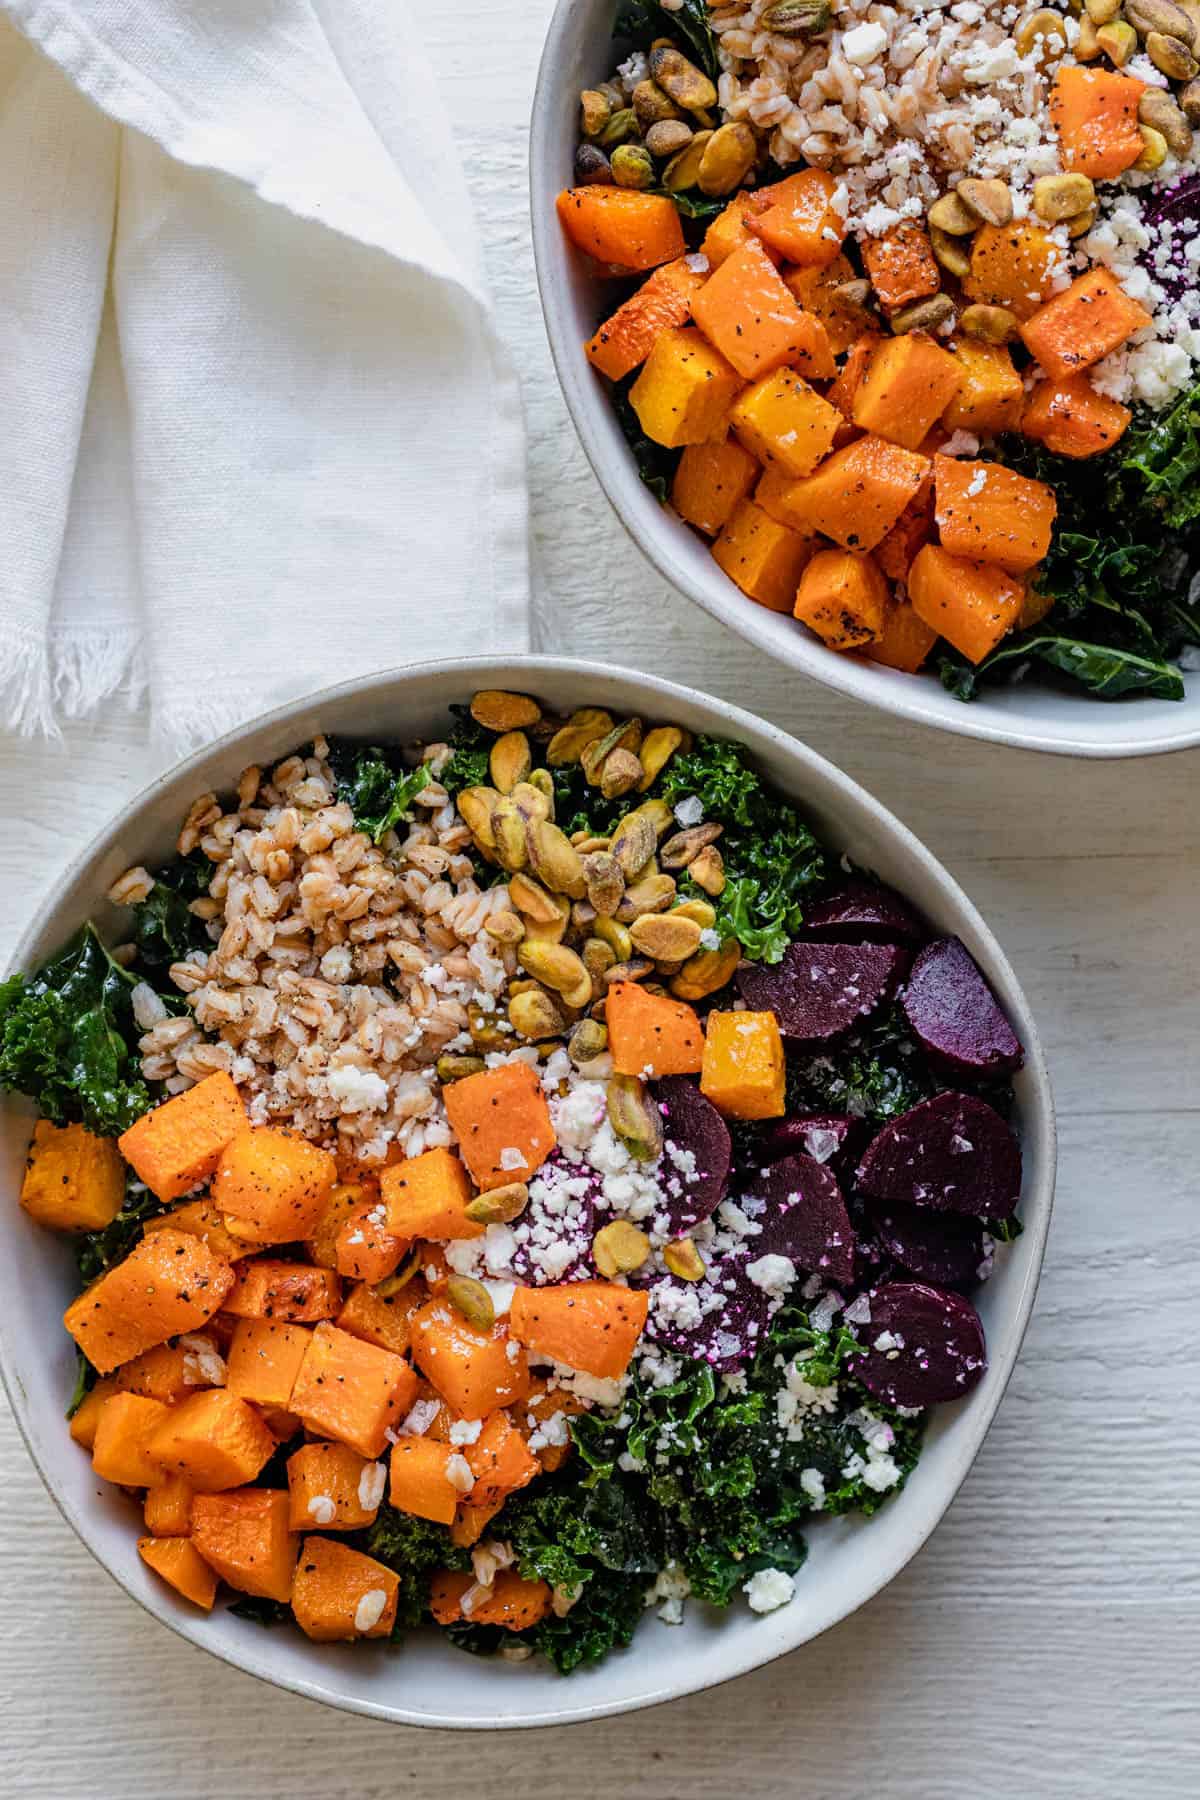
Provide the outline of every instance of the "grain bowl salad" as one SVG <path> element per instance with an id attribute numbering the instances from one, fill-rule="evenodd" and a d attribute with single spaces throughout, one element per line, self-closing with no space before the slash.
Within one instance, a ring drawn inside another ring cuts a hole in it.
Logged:
<path id="1" fill-rule="evenodd" d="M 644 481 L 698 534 L 747 601 L 789 615 L 833 650 L 944 684 L 962 699 L 1029 673 L 1103 697 L 1184 698 L 1183 670 L 1200 664 L 1200 153 L 1200 0 L 1076 0 L 1061 8 L 996 0 L 628 0 L 617 13 L 607 78 L 582 92 L 573 185 L 557 197 L 563 231 L 597 279 L 597 328 L 583 351 L 605 384 Z"/>
<path id="2" fill-rule="evenodd" d="M 46 966 L 0 987 L 0 1080 L 39 1106 L 20 1203 L 34 1222 L 74 1238 L 82 1290 L 64 1314 L 80 1371 L 65 1425 L 101 1480 L 125 1492 L 141 1557 L 188 1604 L 296 1626 L 315 1641 L 389 1640 L 426 1623 L 469 1651 L 546 1658 L 564 1674 L 626 1644 L 648 1609 L 675 1623 L 689 1604 L 771 1611 L 802 1593 L 806 1533 L 826 1516 L 873 1512 L 898 1493 L 917 1463 L 929 1408 L 960 1401 L 986 1370 L 984 1330 L 969 1296 L 1018 1226 L 1022 1157 L 1009 1115 L 1023 1048 L 966 947 L 937 933 L 906 900 L 824 844 L 735 744 L 582 706 L 557 718 L 526 695 L 485 690 L 457 709 L 442 743 L 378 745 L 319 739 L 272 768 L 246 768 L 232 792 L 197 796 L 167 866 L 127 870 L 107 897 L 129 913 L 125 936 L 108 948 L 90 924 Z"/>

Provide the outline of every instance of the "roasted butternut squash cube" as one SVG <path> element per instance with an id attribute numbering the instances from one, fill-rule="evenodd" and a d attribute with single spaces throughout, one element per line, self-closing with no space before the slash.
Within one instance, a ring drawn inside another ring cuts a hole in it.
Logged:
<path id="1" fill-rule="evenodd" d="M 701 1065 L 703 1042 L 702 1029 L 694 1009 L 685 1002 L 646 991 L 639 983 L 614 981 L 607 993 L 606 1018 L 614 1072 L 649 1079 L 697 1072 Z"/>
<path id="2" fill-rule="evenodd" d="M 831 649 L 848 650 L 861 648 L 881 635 L 889 598 L 888 583 L 870 554 L 829 548 L 814 555 L 801 577 L 793 615 L 817 634 Z"/>
<path id="3" fill-rule="evenodd" d="M 529 1629 L 547 1615 L 551 1608 L 551 1589 L 545 1581 L 525 1579 L 513 1568 L 497 1572 L 490 1590 L 471 1607 L 471 1622 L 517 1632 Z M 430 1611 L 437 1624 L 452 1624 L 463 1618 L 462 1599 L 475 1580 L 471 1572 L 439 1571 L 432 1577 L 430 1589 Z"/>
<path id="4" fill-rule="evenodd" d="M 227 1355 L 226 1387 L 228 1391 L 263 1408 L 286 1409 L 311 1337 L 309 1327 L 263 1318 L 243 1317 L 237 1320 Z"/>
<path id="5" fill-rule="evenodd" d="M 235 1085 L 228 1073 L 217 1072 L 145 1114 L 117 1140 L 122 1155 L 150 1190 L 164 1203 L 179 1199 L 213 1174 L 224 1147 L 236 1133 L 246 1126 L 246 1114 Z"/>
<path id="6" fill-rule="evenodd" d="M 721 430 L 728 408 L 741 383 L 736 370 L 698 329 L 684 326 L 661 331 L 628 397 L 645 434 L 653 441 L 671 448 L 705 441 Z M 693 303 L 693 312 L 700 296 Z"/>
<path id="7" fill-rule="evenodd" d="M 1018 574 L 1028 570 L 1044 558 L 1049 548 L 1058 504 L 1053 490 L 1047 485 L 997 463 L 940 456 L 934 458 L 935 517 L 942 548 L 952 556 L 994 564 Z"/>
<path id="8" fill-rule="evenodd" d="M 251 1243 L 273 1244 L 293 1242 L 307 1237 L 318 1225 L 336 1183 L 337 1167 L 332 1155 L 291 1132 L 271 1126 L 245 1127 L 226 1144 L 219 1158 L 212 1185 L 212 1200 L 224 1216 L 230 1230 Z"/>
<path id="9" fill-rule="evenodd" d="M 738 505 L 713 547 L 714 560 L 746 596 L 774 612 L 791 612 L 800 575 L 813 550 L 812 540 L 780 524 L 753 501 L 745 500 Z"/>
<path id="10" fill-rule="evenodd" d="M 314 1641 L 348 1641 L 360 1636 L 380 1638 L 389 1636 L 396 1618 L 399 1577 L 383 1564 L 335 1540 L 309 1536 L 303 1543 L 292 1590 L 292 1609 L 298 1626 Z"/>
<path id="11" fill-rule="evenodd" d="M 541 1358 L 549 1358 L 600 1379 L 619 1379 L 626 1371 L 647 1319 L 648 1293 L 605 1281 L 590 1280 L 535 1288 L 517 1287 L 510 1307 L 509 1324 L 511 1334 Z"/>
<path id="12" fill-rule="evenodd" d="M 890 313 L 917 300 L 937 293 L 941 286 L 941 273 L 933 253 L 929 235 L 924 228 L 912 222 L 904 222 L 882 236 L 864 238 L 861 248 L 866 272 L 885 311 Z"/>
<path id="13" fill-rule="evenodd" d="M 763 378 L 741 393 L 730 410 L 730 427 L 747 451 L 766 467 L 775 468 L 796 477 L 807 476 L 830 450 L 841 422 L 840 414 L 800 376 L 791 370 L 780 370 Z"/>
<path id="14" fill-rule="evenodd" d="M 378 1457 L 386 1445 L 387 1435 L 406 1414 L 415 1398 L 417 1382 L 412 1366 L 402 1358 L 323 1322 L 313 1332 L 291 1396 L 290 1407 L 314 1434 L 343 1441 L 366 1457 Z"/>
<path id="15" fill-rule="evenodd" d="M 855 552 L 873 550 L 891 530 L 930 475 L 929 459 L 876 435 L 866 435 L 834 452 L 809 477 L 794 483 L 780 503 L 785 506 L 799 529 L 826 537 Z"/>
<path id="16" fill-rule="evenodd" d="M 724 209 L 708 226 L 702 244 L 702 251 L 708 262 L 710 270 L 715 270 L 734 252 L 753 240 L 747 222 L 750 217 L 765 210 L 769 202 L 762 197 L 762 190 L 745 190 L 734 195 Z"/>
<path id="17" fill-rule="evenodd" d="M 415 1314 L 412 1321 L 412 1356 L 418 1368 L 457 1417 L 481 1418 L 528 1395 L 530 1382 L 526 1353 L 500 1320 L 487 1332 L 472 1325 L 446 1301 L 436 1297 Z"/>
<path id="18" fill-rule="evenodd" d="M 1060 140 L 1063 167 L 1095 180 L 1113 180 L 1137 161 L 1146 146 L 1139 129 L 1139 104 L 1146 85 L 1142 80 L 1106 68 L 1069 65 L 1058 70 L 1050 100 L 1050 115 Z"/>
<path id="19" fill-rule="evenodd" d="M 258 1317 L 293 1323 L 309 1323 L 334 1316 L 341 1306 L 341 1283 L 335 1271 L 282 1259 L 261 1257 L 238 1264 L 235 1282 L 224 1302 L 223 1311 L 234 1317 Z"/>
<path id="20" fill-rule="evenodd" d="M 739 375 L 752 381 L 786 364 L 816 379 L 830 379 L 836 367 L 828 338 L 820 321 L 800 308 L 762 244 L 754 240 L 733 253 L 711 275 L 693 298 L 692 313 L 697 326 Z"/>
<path id="21" fill-rule="evenodd" d="M 1085 374 L 1038 382 L 1030 396 L 1021 419 L 1021 430 L 1027 436 L 1043 443 L 1052 453 L 1074 459 L 1082 459 L 1099 454 L 1116 442 L 1128 428 L 1132 415 L 1129 408 L 1096 392 Z"/>
<path id="22" fill-rule="evenodd" d="M 73 1441 L 89 1451 L 93 1450 L 101 1411 L 104 1403 L 110 1396 L 118 1391 L 116 1377 L 106 1376 L 97 1380 L 87 1392 L 70 1418 L 69 1433 Z"/>
<path id="23" fill-rule="evenodd" d="M 96 1231 L 108 1226 L 122 1208 L 125 1191 L 125 1167 L 115 1141 L 91 1134 L 78 1124 L 58 1126 L 42 1118 L 35 1125 L 20 1196 L 21 1207 L 41 1225 L 60 1231 Z"/>
<path id="24" fill-rule="evenodd" d="M 842 366 L 827 392 L 826 396 L 842 415 L 848 426 L 852 425 L 854 401 L 875 349 L 886 340 L 877 332 L 865 332 L 858 336 L 850 347 Z"/>
<path id="25" fill-rule="evenodd" d="M 402 1436 L 392 1447 L 390 1457 L 390 1504 L 402 1512 L 449 1526 L 453 1523 L 463 1492 L 451 1478 L 449 1471 L 453 1458 L 461 1454 L 446 1442 L 423 1436 Z"/>
<path id="26" fill-rule="evenodd" d="M 337 1442 L 313 1442 L 302 1445 L 288 1458 L 289 1522 L 292 1530 L 358 1530 L 374 1522 L 386 1488 L 386 1465 L 364 1457 L 348 1445 Z"/>
<path id="27" fill-rule="evenodd" d="M 753 455 L 734 439 L 727 437 L 702 444 L 689 445 L 685 448 L 676 469 L 671 492 L 672 505 L 683 519 L 711 537 L 722 531 L 737 504 L 749 494 L 759 474 L 759 467 Z"/>
<path id="28" fill-rule="evenodd" d="M 613 186 L 594 185 L 565 189 L 556 197 L 556 210 L 565 233 L 583 252 L 616 272 L 646 270 L 681 256 L 686 248 L 678 211 L 669 197 Z"/>
<path id="29" fill-rule="evenodd" d="M 503 1411 L 492 1414 L 484 1423 L 476 1441 L 466 1447 L 464 1454 L 475 1480 L 470 1499 L 477 1506 L 493 1505 L 527 1485 L 541 1472 L 541 1463 L 531 1452 L 526 1439 Z"/>
<path id="30" fill-rule="evenodd" d="M 411 1238 L 394 1233 L 387 1225 L 385 1204 L 381 1197 L 359 1207 L 344 1224 L 338 1238 L 337 1257 L 338 1272 L 347 1279 L 375 1283 L 383 1281 L 394 1272 L 411 1247 Z"/>
<path id="31" fill-rule="evenodd" d="M 300 1539 L 289 1529 L 289 1503 L 286 1491 L 257 1487 L 216 1494 L 196 1494 L 192 1509 L 192 1542 L 217 1575 L 237 1591 L 286 1603 L 290 1597 Z"/>
<path id="32" fill-rule="evenodd" d="M 964 292 L 970 300 L 1007 307 L 1020 320 L 1026 319 L 1038 308 L 1064 255 L 1045 229 L 1027 220 L 1014 220 L 1004 227 L 983 224 L 972 239 L 969 275 L 964 280 Z"/>
<path id="33" fill-rule="evenodd" d="M 406 1354 L 411 1344 L 411 1318 L 427 1297 L 425 1284 L 419 1277 L 415 1277 L 395 1293 L 384 1296 L 364 1282 L 353 1287 L 335 1321 L 339 1329 L 400 1355 Z"/>
<path id="34" fill-rule="evenodd" d="M 184 1339 L 160 1345 L 121 1365 L 117 1372 L 117 1389 L 156 1399 L 168 1405 L 177 1403 L 199 1389 L 221 1384 L 222 1361 L 212 1339 L 189 1336 Z"/>
<path id="35" fill-rule="evenodd" d="M 491 1520 L 502 1508 L 503 1500 L 488 1506 L 477 1506 L 468 1501 L 460 1503 L 456 1510 L 455 1517 L 450 1529 L 451 1542 L 461 1548 L 469 1548 L 479 1541 Z"/>
<path id="36" fill-rule="evenodd" d="M 975 664 L 981 662 L 1015 624 L 1022 609 L 1024 586 L 1012 574 L 998 566 L 953 556 L 942 547 L 930 543 L 919 552 L 909 573 L 908 590 L 910 602 L 921 619 Z"/>
<path id="37" fill-rule="evenodd" d="M 558 1142 L 538 1074 L 526 1061 L 503 1064 L 455 1082 L 442 1091 L 448 1119 L 458 1139 L 462 1158 L 478 1188 L 485 1190 L 517 1180 L 528 1181 Z M 389 1187 L 384 1187 L 389 1197 L 389 1217 L 394 1230 L 408 1231 L 404 1217 L 391 1208 Z M 461 1229 L 454 1236 L 474 1235 Z"/>
<path id="38" fill-rule="evenodd" d="M 65 1310 L 64 1326 L 99 1373 L 104 1374 L 171 1337 L 198 1329 L 218 1310 L 233 1285 L 233 1270 L 196 1238 L 165 1230 L 143 1238 L 122 1262 L 107 1271 Z"/>
<path id="39" fill-rule="evenodd" d="M 147 1445 L 155 1430 L 169 1416 L 170 1408 L 163 1402 L 127 1392 L 117 1392 L 104 1402 L 99 1412 L 92 1458 L 94 1471 L 100 1478 L 124 1487 L 149 1487 L 160 1479 L 161 1472 L 147 1451 Z"/>
<path id="40" fill-rule="evenodd" d="M 160 1479 L 147 1489 L 144 1502 L 144 1520 L 148 1533 L 154 1537 L 188 1536 L 190 1532 L 193 1491 L 183 1477 L 176 1475 Z"/>
<path id="41" fill-rule="evenodd" d="M 783 271 L 784 282 L 802 309 L 819 319 L 825 330 L 833 353 L 838 356 L 848 352 L 861 333 L 864 313 L 859 309 L 850 307 L 837 296 L 838 288 L 855 279 L 856 272 L 844 254 L 838 252 L 829 263 L 788 268 Z"/>
<path id="42" fill-rule="evenodd" d="M 655 270 L 636 292 L 597 331 L 584 347 L 589 362 L 610 380 L 618 381 L 646 360 L 659 334 L 665 329 L 685 325 L 690 316 L 692 296 L 702 283 L 703 274 L 692 269 L 684 256 Z"/>
<path id="43" fill-rule="evenodd" d="M 1045 304 L 1023 323 L 1020 333 L 1028 349 L 1049 376 L 1060 379 L 1083 371 L 1152 322 L 1149 312 L 1129 296 L 1106 269 L 1091 268 Z"/>
<path id="44" fill-rule="evenodd" d="M 905 673 L 915 673 L 921 668 L 937 640 L 938 634 L 924 622 L 909 603 L 896 601 L 889 607 L 881 634 L 864 648 L 869 660 Z"/>
<path id="45" fill-rule="evenodd" d="M 923 332 L 912 332 L 878 342 L 872 351 L 851 405 L 855 424 L 909 450 L 917 451 L 929 430 L 963 386 L 963 370 L 955 358 Z"/>
<path id="46" fill-rule="evenodd" d="M 156 1481 L 166 1474 L 181 1474 L 197 1493 L 217 1492 L 251 1483 L 275 1449 L 274 1437 L 258 1413 L 247 1402 L 219 1387 L 194 1395 L 171 1409 L 147 1439 L 147 1452 L 159 1471 Z"/>
<path id="47" fill-rule="evenodd" d="M 330 1270 L 337 1268 L 337 1241 L 342 1228 L 352 1213 L 365 1204 L 378 1200 L 380 1192 L 378 1180 L 356 1180 L 337 1183 L 313 1232 L 304 1241 L 306 1253 L 311 1263 Z"/>
<path id="48" fill-rule="evenodd" d="M 216 1597 L 218 1582 L 217 1576 L 196 1550 L 190 1539 L 182 1536 L 172 1536 L 164 1538 L 143 1537 L 138 1540 L 138 1552 L 147 1565 L 182 1596 L 205 1611 L 211 1611 Z"/>
<path id="49" fill-rule="evenodd" d="M 933 529 L 933 501 L 932 466 L 930 462 L 930 472 L 891 529 L 875 549 L 874 553 L 880 568 L 889 579 L 896 582 L 906 581 L 911 564 L 920 548 L 931 540 Z"/>
<path id="50" fill-rule="evenodd" d="M 838 255 L 847 230 L 846 215 L 833 204 L 837 186 L 835 178 L 823 169 L 807 168 L 759 191 L 760 199 L 771 201 L 766 210 L 749 216 L 746 228 L 790 263 L 820 267 L 831 263 Z"/>
<path id="51" fill-rule="evenodd" d="M 785 1058 L 778 1022 L 773 1012 L 712 1012 L 708 1014 L 703 1068 L 700 1081 L 701 1092 L 726 1116 L 745 1119 L 781 1117 L 785 1109 Z"/>
<path id="52" fill-rule="evenodd" d="M 963 369 L 963 383 L 942 416 L 942 422 L 951 431 L 961 430 L 980 435 L 998 434 L 1017 429 L 1024 400 L 1023 381 L 1014 366 L 1007 345 L 990 344 L 976 338 L 964 336 L 951 341 L 949 348 Z"/>
<path id="53" fill-rule="evenodd" d="M 387 1167 L 382 1173 L 381 1189 L 389 1230 L 406 1239 L 457 1240 L 481 1236 L 485 1227 L 467 1217 L 466 1210 L 474 1194 L 463 1162 L 450 1149 L 439 1147 Z M 454 1102 L 460 1118 L 472 1110 Z M 443 1090 L 448 1099 L 453 1088 Z"/>
<path id="54" fill-rule="evenodd" d="M 180 1203 L 167 1212 L 146 1221 L 143 1230 L 147 1236 L 164 1229 L 197 1238 L 217 1256 L 231 1262 L 253 1253 L 253 1247 L 229 1229 L 220 1211 L 206 1198 Z"/>

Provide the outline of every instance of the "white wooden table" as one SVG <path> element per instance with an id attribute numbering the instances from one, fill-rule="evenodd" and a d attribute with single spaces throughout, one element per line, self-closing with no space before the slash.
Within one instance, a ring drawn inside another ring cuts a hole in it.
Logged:
<path id="1" fill-rule="evenodd" d="M 978 1464 L 933 1541 L 883 1596 L 807 1650 L 720 1690 L 638 1717 L 502 1740 L 402 1730 L 324 1710 L 213 1663 L 146 1618 L 93 1563 L 52 1508 L 0 1401 L 4 1505 L 0 1517 L 0 1794 L 83 1800 L 414 1796 L 427 1800 L 521 1791 L 536 1780 L 582 1800 L 623 1793 L 654 1800 L 793 1800 L 959 1800 L 1086 1800 L 1199 1794 L 1200 1462 L 1197 1031 L 1200 978 L 1200 752 L 1113 766 L 1040 758 L 890 723 L 775 668 L 664 587 L 621 532 L 585 465 L 557 392 L 534 294 L 525 191 L 524 126 L 549 0 L 508 8 L 462 1 L 428 26 L 475 190 L 503 326 L 520 362 L 528 412 L 540 647 L 621 661 L 706 687 L 775 719 L 863 780 L 943 857 L 996 927 L 1039 1014 L 1055 1080 L 1063 1135 L 1058 1202 L 1040 1300 L 1020 1366 Z M 115 713 L 56 747 L 0 744 L 2 947 L 65 859 L 148 775 L 139 720 Z"/>

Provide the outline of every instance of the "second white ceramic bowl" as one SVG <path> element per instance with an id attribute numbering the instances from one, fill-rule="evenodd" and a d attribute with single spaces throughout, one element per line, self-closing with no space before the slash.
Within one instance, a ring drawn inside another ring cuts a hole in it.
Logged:
<path id="1" fill-rule="evenodd" d="M 1028 1060 L 1016 1079 L 1017 1119 L 1025 1160 L 1021 1239 L 998 1257 L 995 1275 L 976 1296 L 989 1347 L 989 1369 L 964 1402 L 934 1410 L 921 1461 L 903 1492 L 874 1518 L 816 1521 L 793 1603 L 761 1619 L 739 1604 L 723 1616 L 694 1605 L 680 1628 L 647 1618 L 630 1649 L 564 1680 L 540 1662 L 482 1661 L 457 1651 L 435 1633 L 415 1634 L 403 1650 L 313 1644 L 291 1629 L 266 1630 L 219 1607 L 206 1617 L 170 1592 L 137 1558 L 139 1514 L 117 1490 L 94 1480 L 89 1459 L 69 1438 L 62 1411 L 74 1379 L 74 1350 L 59 1321 L 77 1286 L 70 1244 L 35 1226 L 16 1205 L 33 1116 L 26 1104 L 8 1099 L 0 1110 L 0 1364 L 20 1427 L 51 1494 L 86 1546 L 134 1599 L 190 1642 L 265 1680 L 342 1708 L 410 1724 L 488 1729 L 564 1723 L 637 1708 L 712 1685 L 799 1647 L 860 1606 L 900 1571 L 938 1524 L 978 1451 L 1011 1374 L 1032 1307 L 1050 1218 L 1055 1164 L 1053 1108 L 1043 1054 L 1027 1002 L 993 934 L 950 875 L 896 818 L 823 758 L 765 723 L 699 693 L 611 667 L 542 657 L 512 662 L 462 661 L 392 671 L 332 689 L 255 721 L 184 762 L 108 823 L 58 883 L 22 940 L 13 967 L 30 971 L 92 916 L 108 936 L 128 925 L 101 897 L 118 874 L 134 863 L 155 867 L 171 856 L 181 819 L 198 793 L 231 789 L 245 765 L 273 763 L 320 732 L 368 739 L 430 737 L 446 730 L 448 706 L 483 686 L 528 690 L 559 711 L 587 704 L 739 739 L 830 843 L 904 892 L 942 931 L 957 933 L 984 969 L 1025 1046 Z M 928 1629 L 937 1630 L 936 1594 L 929 1594 Z"/>
<path id="2" fill-rule="evenodd" d="M 1106 702 L 1040 682 L 1035 672 L 1018 685 L 986 689 L 982 697 L 966 705 L 943 690 L 935 673 L 904 674 L 828 649 L 793 619 L 770 612 L 744 597 L 713 560 L 707 542 L 657 501 L 642 482 L 608 399 L 606 385 L 589 365 L 581 348 L 612 303 L 565 240 L 555 212 L 555 195 L 571 183 L 581 89 L 611 75 L 611 36 L 618 0 L 558 0 L 546 41 L 533 104 L 530 145 L 532 231 L 537 276 L 549 342 L 569 412 L 596 476 L 619 518 L 638 546 L 666 580 L 720 621 L 780 662 L 859 701 L 916 722 L 1017 747 L 1091 757 L 1125 757 L 1164 752 L 1200 744 L 1200 674 L 1189 677 L 1187 697 L 1181 702 L 1141 699 Z"/>

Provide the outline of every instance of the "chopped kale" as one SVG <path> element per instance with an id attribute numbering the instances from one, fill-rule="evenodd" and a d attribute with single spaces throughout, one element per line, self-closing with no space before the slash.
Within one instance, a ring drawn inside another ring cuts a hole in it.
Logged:
<path id="1" fill-rule="evenodd" d="M 351 806 L 356 827 L 377 844 L 410 814 L 414 797 L 430 782 L 430 772 L 424 764 L 407 768 L 397 747 L 363 746 L 344 740 L 332 740 L 329 749 L 329 762 L 335 778 L 338 800 Z"/>
<path id="2" fill-rule="evenodd" d="M 0 985 L 0 1086 L 24 1093 L 36 1102 L 42 1114 L 59 1125 L 76 1120 L 100 1136 L 120 1135 L 147 1109 L 151 1098 L 140 1073 L 137 1044 L 140 1033 L 133 1015 L 131 996 L 139 978 L 114 962 L 89 922 L 58 955 L 32 976 L 15 975 Z"/>
<path id="3" fill-rule="evenodd" d="M 172 963 L 184 960 L 191 951 L 211 948 L 203 921 L 190 912 L 190 903 L 207 892 L 214 865 L 201 853 L 194 853 L 159 870 L 149 896 L 133 907 L 133 939 L 137 948 L 137 974 L 156 985 L 160 985 Z"/>
<path id="4" fill-rule="evenodd" d="M 395 1635 L 418 1625 L 427 1614 L 429 1576 L 438 1568 L 463 1569 L 470 1567 L 470 1553 L 454 1545 L 446 1527 L 399 1511 L 385 1502 L 365 1534 L 363 1547 L 367 1553 L 394 1570 L 400 1577 Z"/>
<path id="5" fill-rule="evenodd" d="M 613 35 L 646 52 L 658 38 L 669 38 L 716 82 L 719 73 L 716 42 L 709 23 L 709 11 L 705 0 L 685 0 L 674 10 L 664 7 L 659 0 L 626 0 L 618 12 Z"/>
<path id="6" fill-rule="evenodd" d="M 456 703 L 450 709 L 456 721 L 448 738 L 453 754 L 441 778 L 448 792 L 455 796 L 463 788 L 485 785 L 489 782 L 489 755 L 493 737 L 472 718 L 468 707 Z"/>

